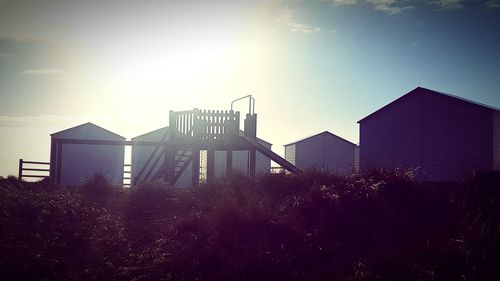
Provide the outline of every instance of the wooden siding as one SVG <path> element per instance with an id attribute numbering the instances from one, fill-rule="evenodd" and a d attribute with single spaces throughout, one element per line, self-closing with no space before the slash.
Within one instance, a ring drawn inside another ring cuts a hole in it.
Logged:
<path id="1" fill-rule="evenodd" d="M 355 150 L 355 158 L 354 162 L 355 172 L 358 173 L 360 172 L 360 162 L 359 153 L 360 149 L 358 145 Z"/>
<path id="2" fill-rule="evenodd" d="M 492 110 L 457 99 L 442 95 L 425 92 L 422 96 L 422 113 L 421 117 L 423 121 L 422 128 L 422 170 L 424 177 L 434 181 L 443 181 L 459 179 L 471 176 L 474 170 L 493 169 L 493 159 Z"/>
<path id="3" fill-rule="evenodd" d="M 70 144 L 62 144 L 61 176 L 61 184 L 66 185 L 78 185 L 93 179 L 93 177 L 97 172 L 106 177 L 112 184 L 119 185 L 123 185 L 124 155 L 124 146 L 96 145 Z"/>
<path id="4" fill-rule="evenodd" d="M 492 128 L 493 124 L 492 109 L 425 89 L 419 89 L 411 92 L 377 113 L 360 121 L 360 161 L 362 172 L 375 167 L 398 168 L 406 169 L 419 167 L 420 178 L 424 180 L 439 181 L 457 180 L 471 174 L 474 170 L 483 169 L 491 169 L 493 165 L 493 139 Z"/>
<path id="5" fill-rule="evenodd" d="M 131 163 L 132 179 L 136 180 L 153 152 L 156 152 L 141 176 L 141 180 L 144 180 L 146 178 L 146 174 L 150 174 L 149 178 L 156 174 L 164 161 L 164 157 L 162 155 L 163 149 L 155 146 L 132 146 L 131 153 Z M 160 129 L 153 131 L 143 135 L 132 138 L 132 141 L 160 141 L 165 135 L 168 131 L 168 126 Z M 156 161 L 158 160 L 155 167 L 152 166 Z"/>
<path id="6" fill-rule="evenodd" d="M 368 118 L 363 120 L 360 124 L 360 167 L 361 171 L 366 171 L 374 168 L 385 167 L 389 168 L 396 167 L 411 168 L 421 165 L 420 156 L 421 131 L 420 108 L 420 95 L 411 95 L 394 103 L 383 111 Z"/>
<path id="7" fill-rule="evenodd" d="M 331 135 L 327 134 L 323 136 L 325 139 L 326 152 L 325 157 L 325 168 L 330 171 L 340 174 L 352 173 L 355 172 L 355 151 L 357 146 L 353 144 Z"/>
<path id="8" fill-rule="evenodd" d="M 296 167 L 303 170 L 313 168 L 327 170 L 331 172 L 342 174 L 354 172 L 355 168 L 355 153 L 356 145 L 346 141 L 332 134 L 325 132 L 298 142 L 293 145 L 295 148 L 295 163 Z"/>
<path id="9" fill-rule="evenodd" d="M 52 168 L 60 170 L 53 172 L 60 175 L 60 179 L 59 183 L 63 185 L 77 185 L 93 179 L 93 176 L 98 173 L 106 177 L 112 184 L 123 185 L 124 157 L 124 145 L 103 145 L 93 144 L 59 143 L 61 149 L 59 153 L 51 152 L 54 158 L 53 160 L 51 155 Z M 91 123 L 86 123 L 81 125 L 58 132 L 51 135 L 52 142 L 67 140 L 92 140 L 115 141 L 123 141 L 125 138 L 105 129 Z M 57 146 L 50 148 L 55 150 Z"/>
<path id="10" fill-rule="evenodd" d="M 285 159 L 289 162 L 294 165 L 296 165 L 296 145 L 294 144 L 290 144 L 292 145 L 286 145 L 285 148 Z"/>
<path id="11" fill-rule="evenodd" d="M 500 170 L 500 112 L 494 112 L 494 121 L 493 132 L 494 140 L 493 138 L 494 144 L 494 169 L 496 170 Z"/>

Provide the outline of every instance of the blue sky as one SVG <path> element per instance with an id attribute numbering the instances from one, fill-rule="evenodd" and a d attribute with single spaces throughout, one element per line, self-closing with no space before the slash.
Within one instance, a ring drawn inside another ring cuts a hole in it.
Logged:
<path id="1" fill-rule="evenodd" d="M 282 145 L 321 131 L 328 130 L 353 142 L 358 143 L 358 120 L 419 85 L 500 108 L 500 1 L 434 0 L 340 0 L 222 1 L 95 1 L 30 0 L 0 1 L 0 175 L 17 174 L 17 159 L 48 160 L 50 133 L 89 121 L 129 138 L 168 125 L 168 110 L 184 110 L 193 108 L 228 109 L 231 100 L 251 93 L 256 99 L 256 111 L 259 115 L 258 136 L 274 144 L 273 148 L 279 155 L 283 153 Z M 238 109 L 245 111 L 247 106 L 242 102 Z"/>

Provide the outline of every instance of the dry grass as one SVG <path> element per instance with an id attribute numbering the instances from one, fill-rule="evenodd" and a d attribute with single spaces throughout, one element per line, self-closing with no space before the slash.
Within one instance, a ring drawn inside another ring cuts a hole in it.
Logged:
<path id="1" fill-rule="evenodd" d="M 271 174 L 256 178 L 237 176 L 195 189 L 174 189 L 157 185 L 144 186 L 128 190 L 115 189 L 98 177 L 92 182 L 80 187 L 56 187 L 43 183 L 20 183 L 14 178 L 0 179 L 0 273 L 4 280 L 500 280 L 496 266 L 500 260 L 500 203 L 499 180 L 496 175 L 486 175 L 468 183 L 458 184 L 446 189 L 416 183 L 408 175 L 381 171 L 361 176 L 356 175 L 341 177 L 316 171 L 300 175 Z"/>

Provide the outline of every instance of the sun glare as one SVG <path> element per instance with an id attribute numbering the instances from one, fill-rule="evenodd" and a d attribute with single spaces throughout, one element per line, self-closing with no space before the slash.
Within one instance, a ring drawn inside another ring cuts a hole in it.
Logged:
<path id="1" fill-rule="evenodd" d="M 213 74 L 221 71 L 231 49 L 230 37 L 214 34 L 205 34 L 198 36 L 192 36 L 174 40 L 151 40 L 147 42 L 131 41 L 137 43 L 130 43 L 116 47 L 108 52 L 102 64 L 106 70 L 105 75 L 115 83 L 128 87 L 153 90 L 170 85 L 192 81 L 202 82 L 210 78 Z"/>

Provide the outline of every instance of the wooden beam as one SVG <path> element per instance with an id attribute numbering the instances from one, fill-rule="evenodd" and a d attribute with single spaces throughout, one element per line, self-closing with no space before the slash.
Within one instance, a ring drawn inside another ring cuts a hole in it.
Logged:
<path id="1" fill-rule="evenodd" d="M 199 186 L 200 176 L 200 149 L 198 148 L 193 148 L 192 155 L 192 162 L 191 160 L 192 166 L 192 185 L 193 187 L 197 187 Z"/>
<path id="2" fill-rule="evenodd" d="M 255 176 L 256 172 L 256 150 L 253 148 L 249 150 L 249 175 L 251 176 Z"/>

